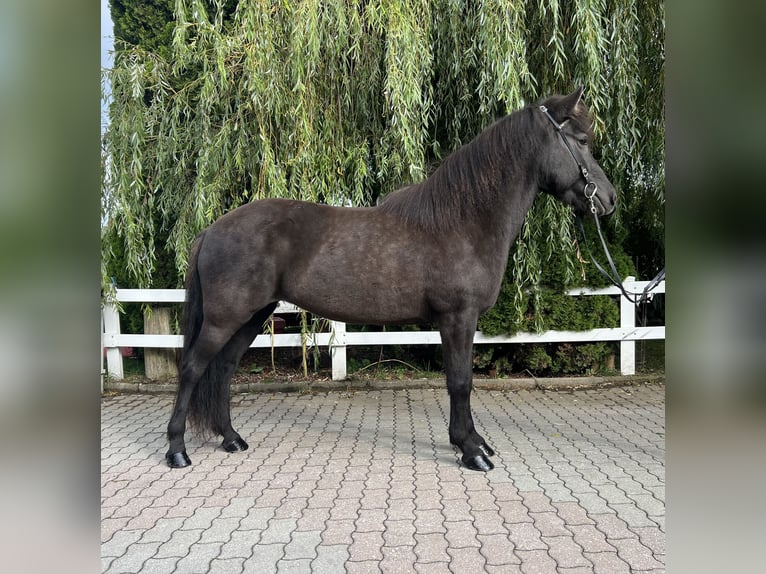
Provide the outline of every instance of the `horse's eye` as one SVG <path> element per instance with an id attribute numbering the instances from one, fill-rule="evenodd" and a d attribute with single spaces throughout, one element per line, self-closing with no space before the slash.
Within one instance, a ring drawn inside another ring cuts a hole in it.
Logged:
<path id="1" fill-rule="evenodd" d="M 588 139 L 585 137 L 581 137 L 577 140 L 579 144 L 583 146 L 587 146 L 588 142 Z"/>

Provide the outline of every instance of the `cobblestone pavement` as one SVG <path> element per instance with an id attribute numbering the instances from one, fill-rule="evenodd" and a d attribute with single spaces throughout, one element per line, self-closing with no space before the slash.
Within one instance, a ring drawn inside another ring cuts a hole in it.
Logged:
<path id="1" fill-rule="evenodd" d="M 238 395 L 231 400 L 234 426 L 251 446 L 245 453 L 227 454 L 214 441 L 186 440 L 193 466 L 175 471 L 164 466 L 165 429 L 173 401 L 168 395 L 118 395 L 102 399 L 102 569 L 104 573 L 329 573 L 516 573 L 665 572 L 664 385 L 653 384 L 597 390 L 563 392 L 475 390 L 472 403 L 478 429 L 496 450 L 494 471 L 484 474 L 459 467 L 459 455 L 449 444 L 447 430 L 449 400 L 445 389 Z"/>

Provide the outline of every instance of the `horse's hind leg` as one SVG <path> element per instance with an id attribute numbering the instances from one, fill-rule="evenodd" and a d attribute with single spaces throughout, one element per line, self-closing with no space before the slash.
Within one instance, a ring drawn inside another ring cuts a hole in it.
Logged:
<path id="1" fill-rule="evenodd" d="M 246 324 L 231 338 L 222 351 L 224 363 L 221 383 L 224 391 L 220 394 L 219 401 L 221 427 L 219 431 L 223 436 L 222 447 L 228 452 L 240 452 L 247 449 L 248 445 L 234 429 L 231 423 L 230 408 L 230 387 L 231 379 L 242 357 L 256 336 L 262 331 L 264 323 L 276 308 L 276 304 L 271 304 L 255 314 L 251 320 Z"/>
<path id="2" fill-rule="evenodd" d="M 495 454 L 493 449 L 487 445 L 486 441 L 475 429 L 470 406 L 470 397 L 472 389 L 472 348 L 473 338 L 476 328 L 476 319 L 461 315 L 443 316 L 439 321 L 448 389 L 450 397 L 450 415 L 449 430 L 450 442 L 460 448 L 463 454 L 461 459 L 468 469 L 484 471 L 490 470 L 495 467 L 489 458 Z"/>
<path id="3" fill-rule="evenodd" d="M 197 407 L 193 402 L 200 380 L 206 375 L 211 362 L 221 350 L 232 334 L 203 325 L 199 335 L 192 346 L 182 356 L 179 372 L 179 386 L 172 414 L 168 426 L 167 433 L 169 444 L 166 461 L 171 468 L 180 468 L 189 466 L 191 462 L 185 450 L 185 434 L 187 417 L 189 413 L 190 407 Z"/>
<path id="4" fill-rule="evenodd" d="M 231 426 L 230 413 L 230 380 L 242 356 L 276 305 L 272 304 L 258 312 L 234 332 L 215 328 L 204 323 L 197 339 L 182 359 L 179 380 L 179 390 L 168 428 L 169 449 L 166 455 L 166 463 L 173 468 L 180 468 L 192 464 L 185 450 L 185 435 L 187 414 L 200 430 L 213 432 L 224 436 L 223 447 L 230 452 L 245 450 L 247 445 Z"/>

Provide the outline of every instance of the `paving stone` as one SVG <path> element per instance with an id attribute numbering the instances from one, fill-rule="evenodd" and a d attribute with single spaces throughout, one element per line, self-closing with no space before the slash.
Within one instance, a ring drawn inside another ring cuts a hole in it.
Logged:
<path id="1" fill-rule="evenodd" d="M 571 532 L 566 527 L 564 521 L 559 515 L 554 512 L 530 512 L 530 516 L 532 517 L 534 526 L 539 530 L 542 536 L 547 536 L 551 537 L 560 536 L 571 536 Z"/>
<path id="2" fill-rule="evenodd" d="M 507 525 L 510 539 L 519 550 L 547 550 L 547 546 L 542 540 L 540 531 L 531 523 L 516 523 Z"/>
<path id="3" fill-rule="evenodd" d="M 629 500 L 635 503 L 636 507 L 647 514 L 649 518 L 656 516 L 665 516 L 665 504 L 664 500 L 660 500 L 651 494 L 628 494 Z"/>
<path id="4" fill-rule="evenodd" d="M 112 561 L 107 572 L 112 573 L 140 572 L 144 563 L 156 554 L 161 543 L 143 543 L 141 544 L 135 544 L 131 545 L 130 552 L 126 552 Z"/>
<path id="5" fill-rule="evenodd" d="M 443 509 L 442 496 L 440 490 L 433 490 L 417 491 L 415 498 L 415 506 L 419 511 L 432 510 L 439 510 Z"/>
<path id="6" fill-rule="evenodd" d="M 292 560 L 309 559 L 309 563 L 317 556 L 316 549 L 321 541 L 321 532 L 293 532 L 291 540 L 284 548 L 285 560 Z"/>
<path id="7" fill-rule="evenodd" d="M 288 495 L 282 503 L 276 510 L 274 516 L 276 518 L 300 518 L 304 509 L 307 507 L 309 498 L 305 497 L 292 497 Z"/>
<path id="8" fill-rule="evenodd" d="M 426 534 L 433 533 L 442 533 L 446 532 L 443 522 L 444 522 L 444 518 L 440 510 L 415 510 L 415 525 L 418 532 Z"/>
<path id="9" fill-rule="evenodd" d="M 557 566 L 555 560 L 549 556 L 546 550 L 517 550 L 516 552 L 521 560 L 521 571 L 525 574 L 530 574 L 555 573 Z"/>
<path id="10" fill-rule="evenodd" d="M 520 560 L 514 553 L 515 547 L 508 534 L 494 534 L 490 535 L 477 535 L 477 539 L 480 543 L 480 552 L 484 557 L 487 565 L 501 566 L 503 565 L 520 564 Z"/>
<path id="11" fill-rule="evenodd" d="M 663 564 L 656 560 L 650 549 L 642 544 L 638 538 L 629 538 L 610 541 L 611 544 L 616 547 L 618 556 L 635 570 L 645 570 L 662 568 Z"/>
<path id="12" fill-rule="evenodd" d="M 551 504 L 550 498 L 543 492 L 525 492 L 521 493 L 523 503 L 528 509 L 530 513 L 551 512 L 555 512 L 555 508 Z"/>
<path id="13" fill-rule="evenodd" d="M 378 574 L 381 572 L 379 560 L 371 560 L 367 561 L 350 561 L 345 564 L 345 570 L 346 574 Z"/>
<path id="14" fill-rule="evenodd" d="M 589 562 L 589 565 L 580 567 L 568 568 L 559 566 L 557 569 L 557 574 L 593 574 L 593 567 Z"/>
<path id="15" fill-rule="evenodd" d="M 594 574 L 630 574 L 631 570 L 630 565 L 617 556 L 617 552 L 603 552 L 593 553 L 585 552 L 584 555 L 593 565 L 593 570 Z"/>
<path id="16" fill-rule="evenodd" d="M 351 535 L 356 529 L 354 520 L 328 520 L 325 530 L 321 533 L 322 543 L 325 545 L 336 545 L 340 544 L 349 545 L 353 543 Z"/>
<path id="17" fill-rule="evenodd" d="M 510 500 L 506 501 L 497 501 L 498 513 L 504 520 L 506 524 L 512 524 L 524 522 L 533 522 L 528 509 L 521 500 Z"/>
<path id="18" fill-rule="evenodd" d="M 180 559 L 177 564 L 177 570 L 186 574 L 204 574 L 209 572 L 211 563 L 220 553 L 222 543 L 211 543 L 207 544 L 199 543 L 191 547 L 188 554 Z"/>
<path id="19" fill-rule="evenodd" d="M 522 570 L 520 565 L 516 564 L 507 564 L 498 566 L 487 564 L 484 569 L 487 574 L 523 574 Z"/>
<path id="20" fill-rule="evenodd" d="M 284 548 L 285 544 L 258 544 L 252 548 L 252 555 L 243 562 L 243 574 L 272 574 L 277 572 L 277 565 L 284 555 Z"/>
<path id="21" fill-rule="evenodd" d="M 271 507 L 259 508 L 261 507 L 253 507 L 248 511 L 247 515 L 240 520 L 239 528 L 243 530 L 257 530 L 262 531 L 269 527 L 269 522 L 275 516 L 275 509 Z"/>
<path id="22" fill-rule="evenodd" d="M 481 545 L 477 537 L 479 533 L 473 522 L 474 521 L 459 521 L 455 522 L 443 522 L 447 532 L 444 535 L 450 547 L 455 548 L 480 547 Z"/>
<path id="23" fill-rule="evenodd" d="M 585 552 L 615 552 L 616 548 L 607 542 L 605 534 L 599 530 L 593 525 L 571 525 L 566 528 L 572 532 L 574 540 Z"/>
<path id="24" fill-rule="evenodd" d="M 337 499 L 330 511 L 330 517 L 332 520 L 347 519 L 357 520 L 358 516 L 358 512 L 361 507 L 361 503 L 360 499 L 352 499 L 348 498 L 346 499 Z"/>
<path id="25" fill-rule="evenodd" d="M 382 532 L 355 532 L 351 534 L 353 542 L 349 547 L 350 560 L 355 562 L 360 561 L 368 561 L 373 560 L 380 561 L 383 557 L 381 551 L 383 544 Z"/>
<path id="26" fill-rule="evenodd" d="M 155 558 L 150 558 L 144 562 L 140 570 L 141 574 L 171 574 L 177 571 L 176 567 L 179 560 L 179 558 L 165 558 L 161 559 Z M 103 574 L 109 574 L 111 570 L 105 570 Z M 229 572 L 238 572 L 238 570 L 232 570 Z"/>
<path id="27" fill-rule="evenodd" d="M 344 570 L 344 564 L 349 560 L 348 545 L 321 545 L 317 547 L 317 557 L 311 562 L 309 571 L 315 574 L 336 574 Z"/>
<path id="28" fill-rule="evenodd" d="M 455 574 L 462 574 L 466 572 L 470 572 L 476 570 L 483 570 L 486 562 L 484 556 L 480 553 L 478 548 L 469 547 L 465 548 L 455 548 L 449 547 L 446 552 L 451 556 L 449 567 L 451 572 Z"/>
<path id="29" fill-rule="evenodd" d="M 284 559 L 277 563 L 277 570 L 278 574 L 304 574 L 310 572 L 311 564 L 311 559 L 289 559 Z"/>
<path id="30" fill-rule="evenodd" d="M 583 548 L 576 543 L 572 536 L 559 536 L 557 537 L 542 537 L 543 542 L 548 546 L 548 553 L 555 561 L 559 568 L 590 568 L 591 564 L 583 555 Z"/>
<path id="31" fill-rule="evenodd" d="M 598 494 L 590 493 L 580 493 L 575 495 L 579 502 L 579 506 L 589 515 L 597 514 L 614 513 L 615 511 L 607 502 L 607 501 Z"/>
<path id="32" fill-rule="evenodd" d="M 119 530 L 113 534 L 113 536 L 101 546 L 101 555 L 107 557 L 118 557 L 124 555 L 129 547 L 138 541 L 142 537 L 142 532 L 137 530 Z"/>
<path id="33" fill-rule="evenodd" d="M 184 521 L 182 528 L 187 530 L 198 529 L 207 529 L 212 527 L 213 521 L 216 518 L 221 514 L 221 508 L 207 508 L 201 507 L 196 509 L 192 516 L 191 516 Z"/>
<path id="34" fill-rule="evenodd" d="M 231 532 L 229 540 L 222 545 L 218 559 L 243 558 L 249 558 L 253 552 L 253 547 L 259 543 L 261 532 L 252 530 L 244 531 L 239 530 Z"/>
<path id="35" fill-rule="evenodd" d="M 261 534 L 260 544 L 268 545 L 271 544 L 288 544 L 291 540 L 291 536 L 297 526 L 297 519 L 293 518 L 279 519 L 275 518 L 269 521 L 268 526 Z"/>
<path id="36" fill-rule="evenodd" d="M 418 557 L 418 563 L 437 562 L 449 562 L 450 556 L 445 552 L 448 547 L 448 542 L 444 536 L 440 533 L 420 534 L 416 533 L 415 538 L 417 542 L 414 548 L 414 552 Z"/>
<path id="37" fill-rule="evenodd" d="M 504 525 L 504 521 L 502 515 L 497 511 L 493 511 L 489 510 L 485 511 L 478 510 L 473 513 L 474 517 L 473 525 L 478 533 L 483 534 L 503 534 L 508 532 L 507 528 Z"/>
<path id="38" fill-rule="evenodd" d="M 404 546 L 414 546 L 416 543 L 414 536 L 416 529 L 414 524 L 414 520 L 385 520 L 385 530 L 383 533 L 384 544 L 389 547 Z"/>
<path id="39" fill-rule="evenodd" d="M 330 508 L 320 508 L 310 509 L 306 508 L 302 512 L 298 519 L 296 527 L 296 531 L 318 531 L 320 532 L 325 529 L 328 520 L 330 516 Z"/>
<path id="40" fill-rule="evenodd" d="M 664 533 L 658 528 L 650 527 L 642 528 L 632 528 L 632 531 L 637 534 L 641 543 L 650 549 L 657 560 L 664 563 L 664 557 L 666 553 L 666 541 Z"/>
<path id="41" fill-rule="evenodd" d="M 491 491 L 487 489 L 486 491 L 467 491 L 468 497 L 468 502 L 472 509 L 476 511 L 497 511 L 499 508 Z"/>
<path id="42" fill-rule="evenodd" d="M 367 509 L 361 508 L 358 512 L 358 517 L 355 522 L 356 532 L 383 532 L 385 529 L 384 522 L 387 516 L 385 510 L 376 508 L 372 509 Z"/>
<path id="43" fill-rule="evenodd" d="M 413 572 L 417 557 L 412 547 L 404 546 L 382 546 L 382 552 L 384 557 L 379 566 L 381 570 L 384 574 L 401 574 L 407 572 Z"/>
<path id="44" fill-rule="evenodd" d="M 448 444 L 449 399 L 443 389 L 380 390 L 375 392 L 253 395 L 237 394 L 232 399 L 233 424 L 252 446 L 246 453 L 229 454 L 220 449 L 218 440 L 203 442 L 188 436 L 187 449 L 195 464 L 181 470 L 164 468 L 165 426 L 173 404 L 171 396 L 121 395 L 104 400 L 102 411 L 102 571 L 108 573 L 140 571 L 144 574 L 309 572 L 323 574 L 343 572 L 478 572 L 507 574 L 537 572 L 582 573 L 665 572 L 664 446 L 657 432 L 664 432 L 662 387 L 632 386 L 630 395 L 619 388 L 569 393 L 476 391 L 475 409 L 479 429 L 497 450 L 495 471 L 483 475 L 461 467 L 458 452 Z"/>
<path id="45" fill-rule="evenodd" d="M 451 574 L 448 561 L 440 561 L 438 562 L 417 562 L 415 565 L 415 571 L 419 574 Z"/>

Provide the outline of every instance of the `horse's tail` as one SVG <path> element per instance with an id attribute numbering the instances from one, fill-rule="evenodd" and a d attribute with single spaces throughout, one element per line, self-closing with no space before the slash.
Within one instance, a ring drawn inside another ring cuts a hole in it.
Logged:
<path id="1" fill-rule="evenodd" d="M 224 367 L 223 349 L 216 354 L 198 380 L 185 380 L 184 368 L 191 372 L 187 363 L 193 359 L 194 345 L 200 333 L 204 319 L 202 287 L 198 267 L 198 257 L 205 237 L 202 232 L 192 247 L 186 279 L 186 298 L 181 321 L 181 329 L 184 340 L 178 364 L 180 376 L 179 395 L 183 392 L 183 385 L 193 385 L 187 415 L 193 431 L 208 437 L 211 433 L 222 434 L 228 412 L 228 387 L 222 383 Z"/>

